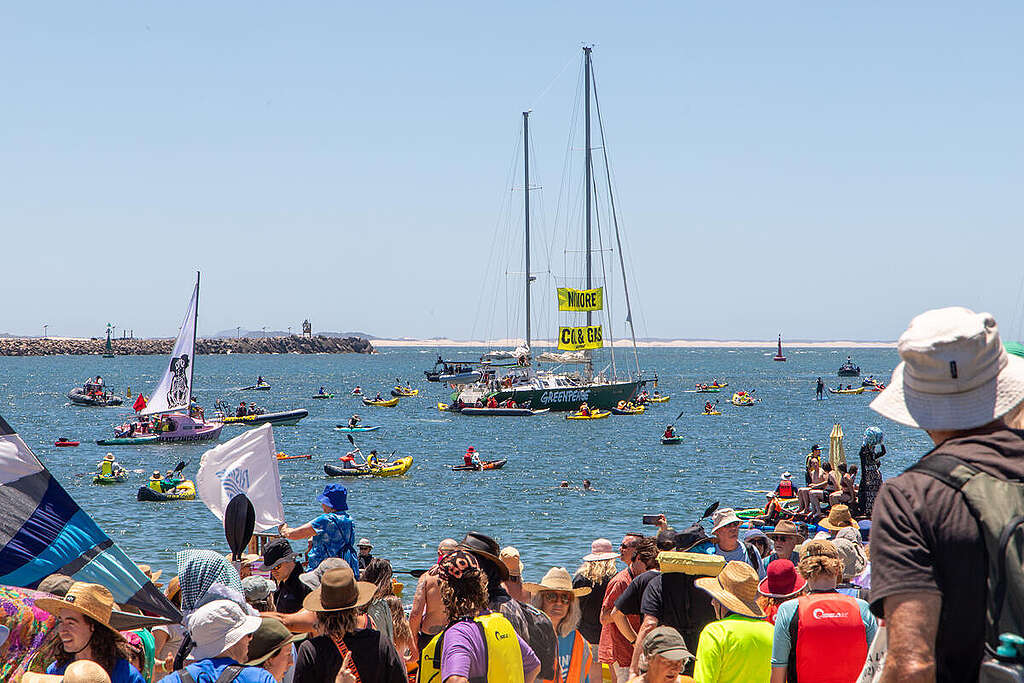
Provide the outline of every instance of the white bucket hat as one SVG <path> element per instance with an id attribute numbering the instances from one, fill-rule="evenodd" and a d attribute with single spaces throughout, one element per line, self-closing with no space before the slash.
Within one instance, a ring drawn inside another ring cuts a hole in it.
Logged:
<path id="1" fill-rule="evenodd" d="M 929 430 L 963 430 L 979 427 L 1003 416 L 1024 400 L 1024 359 L 1009 355 L 1002 345 L 994 318 L 989 313 L 976 313 L 961 306 L 927 311 L 915 317 L 898 341 L 897 348 L 902 361 L 894 370 L 890 383 L 871 403 L 870 407 L 884 417 L 908 426 Z"/>
<path id="2" fill-rule="evenodd" d="M 732 508 L 719 508 L 714 513 L 712 519 L 713 525 L 712 534 L 723 527 L 733 523 L 741 523 L 742 521 Z"/>
<path id="3" fill-rule="evenodd" d="M 260 617 L 246 615 L 239 605 L 229 600 L 215 600 L 198 608 L 187 620 L 188 630 L 195 644 L 193 655 L 196 660 L 212 658 L 223 652 L 239 642 L 243 637 L 254 633 L 260 628 L 262 621 Z"/>

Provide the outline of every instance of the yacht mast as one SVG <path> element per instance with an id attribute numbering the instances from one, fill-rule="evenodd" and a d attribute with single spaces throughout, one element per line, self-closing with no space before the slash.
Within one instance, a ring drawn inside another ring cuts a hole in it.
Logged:
<path id="1" fill-rule="evenodd" d="M 591 239 L 592 167 L 590 102 L 591 97 L 590 93 L 591 47 L 583 47 L 584 52 L 585 116 L 585 212 L 586 240 L 585 248 L 586 262 L 586 280 L 585 289 L 592 289 Z M 586 315 L 588 327 L 592 325 L 592 312 L 588 311 Z"/>
<path id="2" fill-rule="evenodd" d="M 529 194 L 530 190 L 529 169 L 529 144 L 528 121 L 529 111 L 523 111 L 524 155 L 524 198 L 525 250 L 525 314 L 526 322 L 525 333 L 526 349 L 531 349 L 531 305 L 530 284 L 531 280 L 530 265 L 530 215 Z"/>

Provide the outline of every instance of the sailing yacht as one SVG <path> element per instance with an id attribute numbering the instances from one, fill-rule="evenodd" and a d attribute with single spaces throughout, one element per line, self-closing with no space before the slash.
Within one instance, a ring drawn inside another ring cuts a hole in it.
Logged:
<path id="1" fill-rule="evenodd" d="M 604 348 L 605 331 L 600 324 L 594 325 L 593 315 L 605 310 L 604 286 L 595 286 L 593 255 L 596 250 L 593 246 L 594 192 L 591 134 L 591 103 L 596 107 L 606 171 L 607 160 L 591 62 L 591 47 L 584 47 L 584 186 L 585 194 L 584 289 L 561 287 L 557 289 L 558 309 L 576 324 L 559 326 L 557 351 L 533 355 L 531 347 L 531 284 L 536 278 L 531 274 L 530 241 L 529 111 L 523 112 L 525 271 L 525 343 L 510 351 L 489 352 L 481 360 L 481 381 L 459 386 L 452 398 L 453 409 L 483 403 L 493 398 L 500 404 L 510 400 L 519 406 L 557 411 L 577 410 L 583 402 L 592 408 L 608 409 L 634 399 L 645 381 L 642 377 L 636 346 L 614 199 L 611 195 L 611 181 L 607 184 L 623 282 L 627 316 L 632 338 L 636 372 L 622 374 L 615 364 L 613 342 L 609 347 L 611 361 L 609 369 L 594 373 L 595 353 Z M 550 363 L 558 366 L 577 365 L 581 370 L 569 372 L 543 369 L 539 363 Z"/>

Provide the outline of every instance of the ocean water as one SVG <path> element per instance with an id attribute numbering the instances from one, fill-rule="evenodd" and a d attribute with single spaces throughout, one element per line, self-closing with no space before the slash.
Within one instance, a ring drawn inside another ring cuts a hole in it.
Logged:
<path id="1" fill-rule="evenodd" d="M 305 407 L 311 414 L 297 426 L 273 428 L 277 448 L 289 454 L 313 454 L 311 459 L 279 462 L 288 525 L 299 526 L 320 513 L 315 497 L 327 482 L 345 482 L 358 537 L 370 537 L 377 555 L 391 559 L 396 570 L 429 567 L 438 540 L 476 529 L 521 550 L 527 580 L 539 580 L 549 566 L 576 567 L 596 536 L 618 540 L 625 531 L 642 530 L 641 515 L 665 512 L 673 526 L 686 527 L 711 501 L 740 508 L 763 504 L 763 495 L 747 491 L 772 488 L 787 469 L 800 481 L 803 457 L 816 442 L 827 452 L 832 423 L 843 425 L 847 460 L 855 463 L 864 428 L 874 424 L 884 429 L 889 454 L 882 466 L 884 477 L 896 475 L 930 448 L 926 434 L 880 419 L 868 406 L 874 394 L 814 400 L 815 377 L 837 386 L 836 370 L 850 353 L 863 373 L 886 381 L 898 359 L 895 350 L 787 349 L 788 363 L 771 362 L 774 349 L 641 349 L 641 364 L 660 373 L 659 390 L 673 398 L 639 416 L 615 416 L 599 421 L 566 421 L 562 413 L 523 418 L 475 418 L 438 412 L 436 402 L 448 400 L 449 390 L 422 378 L 439 351 L 433 348 L 384 348 L 376 355 L 249 355 L 199 356 L 196 364 L 195 391 L 209 415 L 217 398 L 232 406 L 253 399 L 270 411 Z M 174 552 L 190 546 L 228 550 L 220 523 L 201 502 L 137 503 L 136 491 L 153 469 L 165 470 L 186 459 L 185 475 L 193 476 L 210 443 L 120 447 L 114 454 L 133 475 L 128 483 L 112 486 L 91 485 L 91 474 L 107 449 L 94 444 L 127 416 L 131 409 L 70 406 L 65 392 L 98 372 L 115 391 L 151 392 L 164 366 L 164 357 L 0 357 L 0 411 L 85 510 L 134 559 L 174 574 Z M 362 449 L 415 457 L 411 471 L 403 478 L 326 478 L 321 465 L 336 461 L 349 448 L 346 438 L 332 428 L 355 412 L 383 429 L 356 438 Z M 411 381 L 421 395 L 402 399 L 396 408 L 368 408 L 348 392 L 358 383 L 370 395 L 379 390 L 386 396 L 397 378 Z M 509 458 L 504 470 L 492 472 L 451 472 L 471 444 L 487 459 Z M 730 385 L 719 395 L 682 392 L 718 376 Z M 727 400 L 736 389 L 755 390 L 760 402 L 752 407 L 733 407 Z M 661 446 L 660 435 L 669 422 L 685 437 L 681 446 Z M 273 386 L 270 392 L 241 392 L 261 373 Z M 700 415 L 707 397 L 720 399 L 721 416 Z M 483 350 L 445 350 L 445 358 L 476 359 Z M 333 400 L 309 400 L 320 384 L 337 394 Z M 52 443 L 60 436 L 82 441 L 79 448 L 55 448 Z M 243 429 L 225 426 L 221 443 Z M 582 492 L 582 479 L 591 479 L 597 491 Z M 562 479 L 573 483 L 570 489 L 557 488 Z"/>

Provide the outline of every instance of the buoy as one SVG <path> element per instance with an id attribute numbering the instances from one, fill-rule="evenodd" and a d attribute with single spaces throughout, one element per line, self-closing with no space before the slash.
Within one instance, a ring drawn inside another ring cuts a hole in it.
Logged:
<path id="1" fill-rule="evenodd" d="M 126 393 L 126 398 L 131 398 L 132 395 L 130 387 L 128 387 Z"/>

